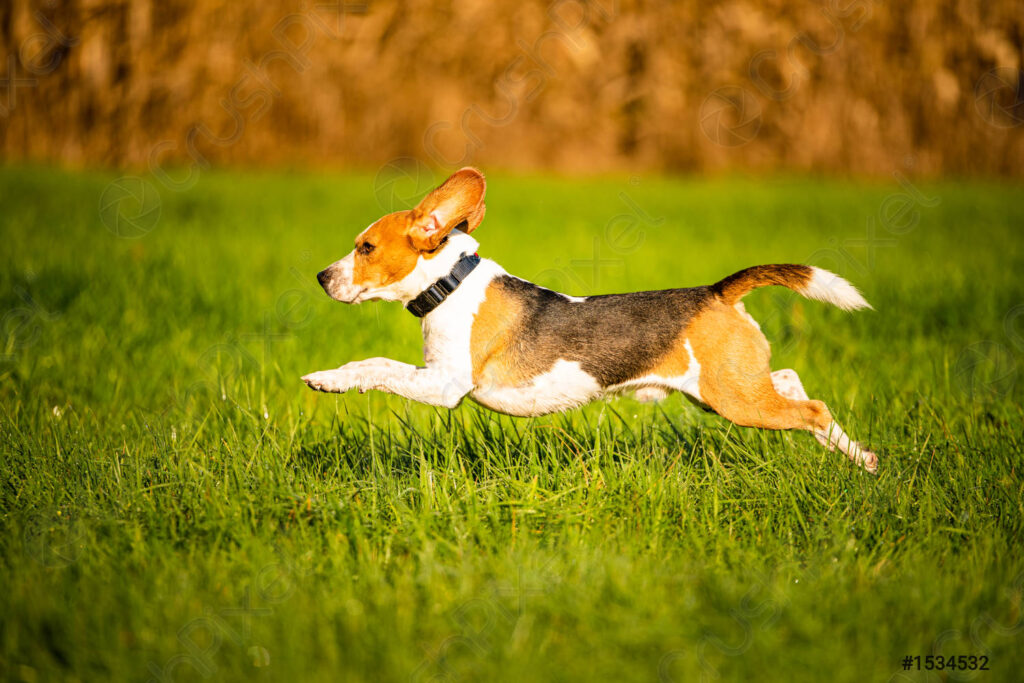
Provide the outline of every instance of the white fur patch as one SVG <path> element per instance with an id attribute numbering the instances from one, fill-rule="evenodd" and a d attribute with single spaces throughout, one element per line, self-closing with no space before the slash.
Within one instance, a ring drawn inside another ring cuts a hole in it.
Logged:
<path id="1" fill-rule="evenodd" d="M 830 303 L 844 310 L 853 310 L 872 307 L 852 284 L 840 277 L 826 270 L 812 266 L 812 276 L 807 285 L 797 291 L 805 297 L 812 299 Z"/>
<path id="2" fill-rule="evenodd" d="M 514 416 L 536 416 L 565 410 L 582 405 L 600 396 L 602 392 L 596 378 L 583 370 L 579 362 L 559 359 L 548 372 L 538 375 L 528 384 L 517 387 L 479 387 L 470 394 L 472 398 L 488 408 Z"/>
<path id="3" fill-rule="evenodd" d="M 690 341 L 687 339 L 684 344 L 689 356 L 690 361 L 687 370 L 682 379 L 683 391 L 698 400 L 703 402 L 699 389 L 699 379 L 701 370 L 701 366 L 694 354 Z"/>
<path id="4" fill-rule="evenodd" d="M 637 389 L 634 393 L 634 397 L 637 401 L 644 402 L 655 402 L 664 399 L 669 395 L 669 391 L 663 388 L 655 386 L 645 386 Z"/>
<path id="5" fill-rule="evenodd" d="M 771 372 L 771 379 L 776 392 L 783 397 L 793 400 L 808 400 L 808 396 L 796 372 L 790 368 Z"/>
<path id="6" fill-rule="evenodd" d="M 488 259 L 483 259 L 448 298 L 423 318 L 421 323 L 424 342 L 424 359 L 427 366 L 441 368 L 464 396 L 473 387 L 472 374 L 471 334 L 473 321 L 493 278 L 506 272 L 496 263 Z M 448 273 L 463 253 L 474 253 L 478 247 L 476 240 L 468 235 L 455 231 L 442 252 L 429 261 L 437 261 L 421 268 L 419 264 L 415 271 L 419 283 L 416 295 L 439 278 Z"/>

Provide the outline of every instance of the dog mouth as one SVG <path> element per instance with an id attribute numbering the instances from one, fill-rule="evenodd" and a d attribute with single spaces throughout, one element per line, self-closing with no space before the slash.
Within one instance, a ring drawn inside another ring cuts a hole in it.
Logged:
<path id="1" fill-rule="evenodd" d="M 361 287 L 351 296 L 346 296 L 347 291 L 351 291 L 352 286 L 340 286 L 333 282 L 328 278 L 317 277 L 320 283 L 322 288 L 329 297 L 337 301 L 348 304 L 359 303 L 363 295 L 367 292 L 369 288 L 365 286 Z"/>
<path id="2" fill-rule="evenodd" d="M 353 304 L 360 303 L 360 297 L 367 291 L 368 287 L 362 287 L 352 298 L 348 299 L 339 298 L 338 300 L 344 303 Z"/>

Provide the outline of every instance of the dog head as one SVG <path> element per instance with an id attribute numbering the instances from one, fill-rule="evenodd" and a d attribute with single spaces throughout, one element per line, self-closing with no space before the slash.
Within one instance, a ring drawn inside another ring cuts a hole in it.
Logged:
<path id="1" fill-rule="evenodd" d="M 389 214 L 379 219 L 356 237 L 354 250 L 319 273 L 316 278 L 329 296 L 344 303 L 358 303 L 371 300 L 399 301 L 408 302 L 448 272 L 462 254 L 476 251 L 477 241 L 469 236 L 483 220 L 485 209 L 484 197 L 486 186 L 483 174 L 476 169 L 467 167 L 455 172 L 441 185 L 432 191 L 413 209 Z"/>

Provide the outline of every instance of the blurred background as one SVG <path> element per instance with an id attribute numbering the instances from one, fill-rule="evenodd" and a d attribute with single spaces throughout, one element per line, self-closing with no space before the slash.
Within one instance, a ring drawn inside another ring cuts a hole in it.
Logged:
<path id="1" fill-rule="evenodd" d="M 512 2 L 392 0 L 235 3 L 134 0 L 5 0 L 0 6 L 0 149 L 3 158 L 77 166 L 149 169 L 167 185 L 187 182 L 189 175 L 162 176 L 170 168 L 240 165 L 371 168 L 398 158 L 414 158 L 437 168 L 476 164 L 491 168 L 584 172 L 644 169 L 673 172 L 782 171 L 886 177 L 912 159 L 917 175 L 1020 177 L 1024 169 L 1024 101 L 1021 72 L 1024 10 L 1019 0 L 878 2 L 870 0 L 667 2 L 552 0 Z"/>

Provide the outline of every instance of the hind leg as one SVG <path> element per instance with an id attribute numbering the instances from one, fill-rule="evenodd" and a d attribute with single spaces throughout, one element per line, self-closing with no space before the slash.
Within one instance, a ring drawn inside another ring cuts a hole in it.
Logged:
<path id="1" fill-rule="evenodd" d="M 877 470 L 877 455 L 866 449 L 857 442 L 851 440 L 834 420 L 830 419 L 829 424 L 823 428 L 818 426 L 811 430 L 817 440 L 824 446 L 830 450 L 838 449 L 847 455 L 852 461 L 874 474 Z M 796 372 L 790 369 L 776 371 L 771 373 L 772 384 L 778 394 L 791 400 L 806 402 L 809 398 Z"/>
<path id="2" fill-rule="evenodd" d="M 822 401 L 789 398 L 777 392 L 770 376 L 766 374 L 764 381 L 751 386 L 741 387 L 719 386 L 715 395 L 709 398 L 709 404 L 717 413 L 738 425 L 768 429 L 785 430 L 797 429 L 809 431 L 830 450 L 840 449 L 855 463 L 873 474 L 877 471 L 877 457 L 850 439 L 833 419 L 826 405 Z"/>
<path id="3" fill-rule="evenodd" d="M 824 402 L 809 399 L 794 371 L 770 371 L 770 347 L 760 329 L 738 310 L 730 306 L 710 306 L 695 317 L 688 331 L 695 358 L 699 365 L 699 398 L 717 413 L 738 425 L 779 430 L 799 429 L 809 431 L 828 448 L 841 450 L 854 462 L 872 473 L 877 470 L 877 457 L 848 438 L 834 421 Z"/>

